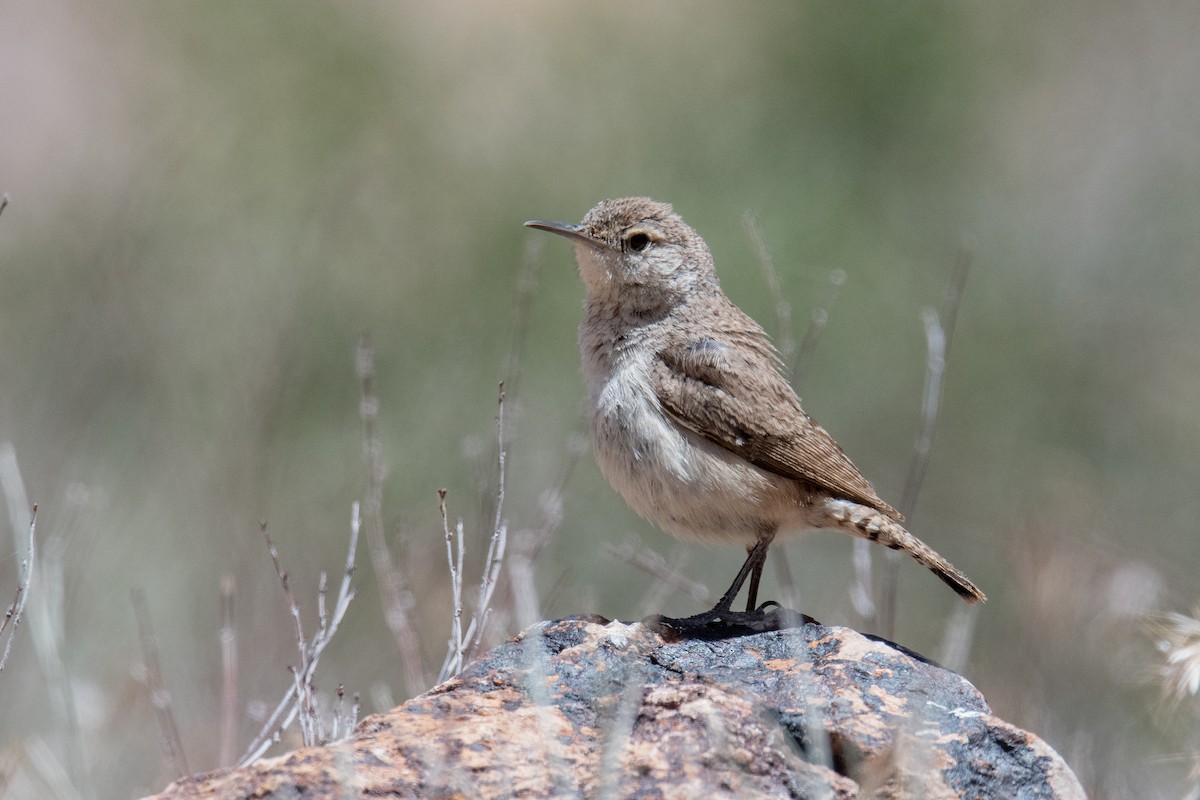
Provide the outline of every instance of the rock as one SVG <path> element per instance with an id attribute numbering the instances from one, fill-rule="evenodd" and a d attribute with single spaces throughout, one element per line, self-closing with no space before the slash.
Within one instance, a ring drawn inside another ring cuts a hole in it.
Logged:
<path id="1" fill-rule="evenodd" d="M 994 717 L 979 692 L 961 677 L 895 645 L 847 629 L 810 623 L 784 630 L 716 639 L 667 640 L 646 626 L 590 618 L 542 622 L 490 652 L 457 677 L 387 713 L 365 718 L 350 739 L 327 747 L 306 748 L 240 769 L 195 776 L 173 783 L 158 798 L 337 798 L 349 796 L 412 798 L 538 798 L 561 797 L 660 798 L 1085 798 L 1083 790 L 1061 758 L 1036 736 Z"/>

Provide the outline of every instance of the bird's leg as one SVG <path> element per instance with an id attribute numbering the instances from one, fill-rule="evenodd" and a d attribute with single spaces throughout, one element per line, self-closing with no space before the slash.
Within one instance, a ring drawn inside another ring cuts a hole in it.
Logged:
<path id="1" fill-rule="evenodd" d="M 751 580 L 750 593 L 750 601 L 746 611 L 753 611 L 760 577 L 772 537 L 761 538 L 753 547 L 748 548 L 748 555 L 733 582 L 715 606 L 708 612 L 696 616 L 700 617 L 711 615 L 715 618 L 730 610 L 734 599 L 749 576 Z"/>
<path id="2" fill-rule="evenodd" d="M 703 628 L 714 622 L 721 621 L 737 623 L 745 622 L 755 614 L 761 615 L 755 608 L 758 585 L 768 549 L 774 537 L 769 536 L 760 539 L 749 551 L 747 559 L 743 564 L 733 582 L 713 608 L 708 611 L 686 618 L 671 618 L 662 616 L 648 617 L 647 622 L 657 626 L 666 626 L 681 631 L 693 630 Z M 733 601 L 748 578 L 751 578 L 750 599 L 747 612 L 741 613 L 730 611 Z"/>
<path id="3" fill-rule="evenodd" d="M 764 548 L 762 555 L 751 571 L 746 610 L 748 612 L 752 612 L 757 610 L 757 596 L 762 573 L 765 566 L 766 556 L 766 549 Z M 753 547 L 747 547 L 748 557 L 748 561 L 757 544 Z M 769 537 L 766 541 L 770 542 Z"/>

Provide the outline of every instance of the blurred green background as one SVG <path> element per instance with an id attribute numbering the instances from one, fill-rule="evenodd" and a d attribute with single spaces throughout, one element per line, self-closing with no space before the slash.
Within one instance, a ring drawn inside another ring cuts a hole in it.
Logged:
<path id="1" fill-rule="evenodd" d="M 771 330 L 775 305 L 742 218 L 752 212 L 772 253 L 799 338 L 838 269 L 847 277 L 798 388 L 808 411 L 834 434 L 885 498 L 899 501 L 918 433 L 926 354 L 920 309 L 940 305 L 964 239 L 975 252 L 949 360 L 933 458 L 911 527 L 988 592 L 963 669 L 1001 716 L 1048 739 L 1096 797 L 1179 797 L 1185 789 L 1198 717 L 1160 702 L 1146 614 L 1193 607 L 1200 530 L 1200 6 L 1186 0 L 1096 4 L 660 3 L 95 3 L 51 1 L 0 4 L 0 190 L 12 197 L 0 220 L 0 442 L 10 441 L 30 500 L 38 503 L 42 567 L 0 688 L 0 774 L 10 796 L 130 797 L 171 780 L 146 686 L 129 591 L 144 590 L 190 769 L 218 767 L 220 580 L 233 576 L 239 650 L 237 753 L 259 729 L 253 713 L 282 696 L 297 658 L 288 610 L 258 529 L 266 519 L 312 631 L 318 571 L 340 572 L 353 504 L 367 489 L 355 344 L 366 333 L 374 345 L 387 541 L 411 581 L 426 670 L 436 675 L 449 630 L 451 604 L 436 489 L 466 525 L 468 597 L 473 597 L 493 508 L 497 383 L 508 380 L 506 508 L 513 553 L 533 551 L 537 617 L 593 612 L 624 619 L 701 609 L 685 594 L 654 599 L 654 579 L 608 554 L 604 545 L 640 540 L 700 583 L 722 589 L 744 556 L 737 548 L 680 547 L 630 512 L 581 449 L 583 394 L 574 337 L 583 297 L 569 245 L 521 228 L 527 218 L 577 219 L 599 199 L 640 193 L 670 202 L 710 242 L 726 292 Z M 365 714 L 428 688 L 406 684 L 364 540 L 355 579 L 362 590 L 320 666 L 318 687 L 362 693 Z M 783 546 L 806 611 L 826 623 L 864 626 L 850 599 L 852 541 L 825 533 Z M 897 641 L 937 659 L 959 600 L 917 565 L 902 563 Z M 0 548 L 0 599 L 14 593 L 26 534 L 19 530 Z M 513 634 L 530 620 L 515 612 L 507 564 L 490 638 Z M 553 532 L 537 549 L 530 531 Z"/>

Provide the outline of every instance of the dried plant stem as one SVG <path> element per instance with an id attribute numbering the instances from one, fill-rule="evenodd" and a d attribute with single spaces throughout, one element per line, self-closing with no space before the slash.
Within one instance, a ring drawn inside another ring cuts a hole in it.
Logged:
<path id="1" fill-rule="evenodd" d="M 938 662 L 948 669 L 960 673 L 966 668 L 978 615 L 972 607 L 961 603 L 956 605 L 946 625 L 938 658 Z"/>
<path id="2" fill-rule="evenodd" d="M 941 312 L 927 307 L 922 312 L 927 344 L 926 371 L 921 410 L 922 424 L 899 509 L 906 519 L 911 521 L 915 512 L 916 501 L 928 467 L 939 410 L 948 348 L 956 323 L 958 311 L 972 260 L 972 251 L 965 245 L 960 251 L 953 276 L 948 287 Z M 894 637 L 900 555 L 890 550 L 885 560 L 879 597 L 879 628 L 884 638 Z"/>
<path id="3" fill-rule="evenodd" d="M 264 723 L 259 733 L 252 742 L 249 748 L 238 761 L 237 767 L 248 765 L 263 755 L 271 745 L 280 741 L 282 731 L 289 727 L 294 718 L 294 711 L 295 687 L 293 683 Z"/>
<path id="4" fill-rule="evenodd" d="M 447 556 L 450 566 L 455 595 L 455 614 L 451 638 L 438 680 L 442 681 L 458 673 L 468 659 L 472 658 L 480 646 L 491 614 L 491 606 L 507 550 L 508 523 L 504 516 L 506 484 L 505 386 L 503 382 L 499 386 L 498 408 L 496 420 L 497 454 L 497 490 L 493 523 L 474 610 L 465 632 L 461 628 L 462 601 L 461 596 L 463 548 L 463 535 L 461 519 L 456 524 L 457 555 L 452 551 L 450 530 L 444 503 L 444 492 L 440 492 L 443 530 L 447 543 Z"/>
<path id="5" fill-rule="evenodd" d="M 331 740 L 330 729 L 342 730 L 336 718 L 328 729 L 318 710 L 314 685 L 314 677 L 320 656 L 337 631 L 357 591 L 352 585 L 358 542 L 362 523 L 359 503 L 354 503 L 352 508 L 351 535 L 342 579 L 332 613 L 328 613 L 326 604 L 327 574 L 322 572 L 319 579 L 318 596 L 318 627 L 311 640 L 305 638 L 298 608 L 277 551 L 263 524 L 262 530 L 293 618 L 300 661 L 299 666 L 290 666 L 293 682 L 239 762 L 239 766 L 244 766 L 261 756 L 293 722 L 298 720 L 305 745 L 324 744 Z"/>
<path id="6" fill-rule="evenodd" d="M 373 392 L 374 366 L 373 350 L 368 339 L 362 336 L 357 349 L 356 363 L 361 389 L 360 414 L 363 425 L 363 455 L 367 470 L 367 482 L 364 503 L 368 549 L 379 582 L 385 620 L 399 649 L 407 692 L 414 694 L 429 685 L 414 617 L 415 601 L 406 576 L 393 558 L 385 536 L 382 515 L 382 489 L 387 470 L 382 455 L 382 446 L 375 433 L 379 404 Z"/>
<path id="7" fill-rule="evenodd" d="M 349 710 L 345 706 L 345 692 L 344 685 L 339 684 L 336 690 L 337 701 L 335 706 L 330 738 L 331 741 L 336 741 L 351 734 L 357 722 L 361 709 L 360 694 L 354 693 Z"/>
<path id="8" fill-rule="evenodd" d="M 704 585 L 688 578 L 673 568 L 666 558 L 640 541 L 627 541 L 619 545 L 607 544 L 604 549 L 607 554 L 636 568 L 655 578 L 660 585 L 667 589 L 686 594 L 697 602 L 707 602 L 713 599 L 710 590 Z"/>
<path id="9" fill-rule="evenodd" d="M 743 224 L 757 256 L 770 292 L 773 303 L 775 319 L 775 343 L 782 362 L 790 368 L 796 353 L 796 344 L 794 339 L 790 305 L 785 298 L 782 288 L 782 284 L 757 218 L 751 211 L 747 210 L 743 216 Z"/>
<path id="10" fill-rule="evenodd" d="M 0 638 L 7 632 L 0 661 L 0 671 L 4 668 L 29 599 L 29 588 L 37 566 L 35 537 L 37 510 L 36 504 L 30 509 L 14 448 L 9 442 L 2 442 L 0 446 L 0 487 L 6 498 L 15 547 L 19 552 L 22 544 L 20 538 L 22 530 L 28 530 L 27 554 L 20 564 L 17 588 L 13 602 L 7 609 L 3 620 L 0 624 Z M 43 629 L 49 622 L 43 618 Z M 39 648 L 39 657 L 45 657 Z"/>
<path id="11" fill-rule="evenodd" d="M 10 751 L 23 760 L 33 774 L 39 777 L 47 789 L 46 796 L 61 800 L 84 800 L 85 794 L 73 783 L 66 764 L 60 759 L 60 755 L 39 735 L 30 735 L 22 742 L 20 750 L 14 748 Z M 6 795 L 17 795 L 10 785 L 5 785 Z"/>
<path id="12" fill-rule="evenodd" d="M 481 643 L 492 600 L 504 561 L 507 544 L 508 524 L 504 516 L 504 507 L 506 487 L 506 448 L 504 418 L 504 402 L 505 398 L 504 383 L 499 386 L 498 412 L 496 419 L 496 432 L 498 444 L 497 461 L 498 476 L 496 504 L 491 536 L 482 574 L 476 607 L 464 639 L 470 643 L 469 657 L 473 657 Z"/>
<path id="13" fill-rule="evenodd" d="M 543 241 L 542 237 L 529 237 L 524 250 L 521 266 L 517 279 L 516 296 L 514 305 L 512 334 L 507 364 L 505 382 L 509 392 L 516 394 L 523 354 L 531 317 L 532 302 L 538 286 L 538 274 Z"/>
<path id="14" fill-rule="evenodd" d="M 769 249 L 756 217 L 751 211 L 744 214 L 743 222 L 762 268 L 773 303 L 775 319 L 775 330 L 774 337 L 781 360 L 792 377 L 794 384 L 800 384 L 804 368 L 827 324 L 831 310 L 846 281 L 846 273 L 839 269 L 833 270 L 829 275 L 830 289 L 823 301 L 813 308 L 809 325 L 799 344 L 795 343 L 790 304 L 786 301 L 780 278 Z"/>
<path id="15" fill-rule="evenodd" d="M 464 642 L 461 616 L 463 611 L 462 594 L 463 572 L 464 540 L 463 524 L 461 518 L 456 522 L 455 529 L 456 537 L 452 534 L 448 519 L 445 500 L 447 491 L 439 488 L 439 507 L 446 546 L 448 566 L 450 571 L 453 600 L 452 630 L 447 650 L 447 655 L 438 678 L 439 683 L 462 670 L 464 655 Z"/>
<path id="16" fill-rule="evenodd" d="M 262 523 L 261 529 L 286 598 L 295 629 L 294 633 L 300 661 L 300 667 L 289 666 L 294 682 L 293 690 L 294 696 L 298 698 L 297 709 L 303 740 L 307 746 L 315 743 L 312 728 L 314 713 L 313 686 L 304 680 L 304 675 L 307 670 L 308 652 L 308 643 L 304 635 L 301 617 L 298 605 L 291 590 L 287 573 L 283 570 L 277 550 L 267 530 L 266 523 Z M 323 596 L 325 588 L 325 575 L 322 571 L 320 578 L 320 592 Z"/>
<path id="17" fill-rule="evenodd" d="M 266 542 L 270 556 L 283 589 L 295 629 L 295 638 L 301 661 L 306 658 L 306 639 L 304 634 L 300 612 L 298 605 L 291 590 L 287 574 L 282 567 L 277 549 L 274 544 L 267 529 L 267 525 L 264 521 L 259 525 Z"/>
<path id="18" fill-rule="evenodd" d="M 180 778 L 190 774 L 179 731 L 173 712 L 171 696 L 165 685 L 156 638 L 144 592 L 136 588 L 131 591 L 131 598 L 139 632 L 139 636 L 146 671 L 145 678 L 150 691 L 150 698 L 158 721 L 165 758 L 174 776 Z"/>
<path id="19" fill-rule="evenodd" d="M 29 588 L 36 557 L 36 531 L 37 505 L 33 504 L 28 529 L 29 535 L 27 555 L 21 562 L 16 593 L 13 603 L 8 607 L 0 624 L 0 637 L 4 639 L 3 650 L 0 654 L 0 672 L 6 666 L 15 637 L 26 608 Z"/>
<path id="20" fill-rule="evenodd" d="M 218 763 L 221 767 L 232 766 L 235 755 L 237 728 L 238 667 L 236 626 L 234 616 L 236 592 L 236 584 L 233 575 L 225 575 L 222 579 L 220 588 L 221 606 L 221 625 L 219 634 L 222 662 L 221 712 L 219 738 Z"/>
<path id="21" fill-rule="evenodd" d="M 908 519 L 915 513 L 916 501 L 928 467 L 940 404 L 946 360 L 972 259 L 972 251 L 965 247 L 960 252 L 952 280 L 948 288 L 941 312 L 937 313 L 931 308 L 926 308 L 922 314 L 926 335 L 928 352 L 926 376 L 922 402 L 922 426 L 899 509 Z"/>
<path id="22" fill-rule="evenodd" d="M 789 365 L 793 383 L 797 388 L 803 385 L 804 377 L 810 358 L 826 327 L 832 310 L 846 281 L 846 273 L 840 269 L 835 269 L 829 273 L 829 287 L 824 301 L 812 310 L 809 325 L 801 340 L 794 357 Z"/>
<path id="23" fill-rule="evenodd" d="M 850 588 L 850 600 L 856 611 L 867 623 L 865 627 L 872 628 L 877 627 L 876 615 L 878 610 L 875 603 L 872 576 L 872 543 L 856 537 L 853 542 L 852 561 L 855 579 Z"/>
<path id="24" fill-rule="evenodd" d="M 509 567 L 509 578 L 512 589 L 513 610 L 519 627 L 524 629 L 541 621 L 540 600 L 536 584 L 533 554 L 537 547 L 536 536 L 532 531 L 522 531 L 515 537 Z"/>
<path id="25" fill-rule="evenodd" d="M 537 524 L 530 529 L 523 530 L 514 536 L 508 559 L 508 580 L 496 583 L 496 591 L 506 600 L 500 607 L 516 618 L 520 627 L 539 621 L 540 617 L 537 611 L 540 601 L 534 579 L 534 565 L 543 549 L 553 540 L 554 533 L 562 525 L 562 497 L 579 458 L 585 451 L 580 448 L 571 448 L 557 486 L 543 492 L 539 500 L 540 512 Z M 493 598 L 493 607 L 498 602 Z"/>
<path id="26" fill-rule="evenodd" d="M 29 560 L 29 585 L 38 587 L 36 592 L 27 587 L 23 594 L 27 613 L 23 615 L 45 685 L 50 689 L 51 707 L 64 739 L 58 745 L 77 787 L 88 787 L 88 769 L 85 763 L 86 743 L 79 723 L 75 688 L 62 654 L 66 635 L 66 607 L 62 557 L 68 546 L 62 536 L 51 533 Z M 24 536 L 34 522 L 31 510 L 36 507 L 29 502 L 14 448 L 10 442 L 4 441 L 0 443 L 0 492 L 5 498 L 16 551 L 21 551 Z"/>
<path id="27" fill-rule="evenodd" d="M 621 779 L 623 775 L 622 762 L 631 744 L 632 736 L 646 692 L 646 677 L 644 669 L 635 670 L 628 676 L 606 734 L 601 756 L 599 773 L 600 785 L 596 796 L 600 800 L 614 800 L 619 797 Z"/>

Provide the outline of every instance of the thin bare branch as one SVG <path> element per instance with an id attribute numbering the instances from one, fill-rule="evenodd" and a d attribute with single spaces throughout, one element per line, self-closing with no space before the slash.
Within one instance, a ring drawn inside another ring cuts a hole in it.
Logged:
<path id="1" fill-rule="evenodd" d="M 156 638 L 144 592 L 139 587 L 131 590 L 131 598 L 138 627 L 141 646 L 146 669 L 145 676 L 150 692 L 150 698 L 158 720 L 162 744 L 167 762 L 174 775 L 179 778 L 187 776 L 190 772 L 177 725 L 174 717 L 171 696 L 165 685 Z"/>
<path id="2" fill-rule="evenodd" d="M 972 607 L 961 603 L 956 605 L 949 620 L 947 621 L 937 662 L 955 672 L 962 673 L 966 667 L 974 635 L 975 625 L 978 615 Z"/>
<path id="3" fill-rule="evenodd" d="M 380 404 L 373 392 L 374 368 L 374 354 L 369 339 L 365 336 L 360 339 L 356 353 L 356 365 L 361 388 L 360 415 L 363 425 L 363 456 L 367 469 L 367 481 L 364 502 L 368 548 L 375 571 L 379 578 L 381 599 L 386 622 L 399 650 L 407 691 L 414 694 L 429 685 L 414 617 L 415 601 L 406 575 L 393 558 L 385 536 L 382 515 L 382 489 L 387 470 L 382 454 L 382 447 L 375 430 Z"/>
<path id="4" fill-rule="evenodd" d="M 68 767 L 61 759 L 61 753 L 56 752 L 57 748 L 52 748 L 41 736 L 34 734 L 24 739 L 19 750 L 15 748 L 9 751 L 17 754 L 45 784 L 48 790 L 45 794 L 58 800 L 85 800 L 84 792 L 77 788 L 71 777 Z M 10 786 L 5 785 L 6 795 L 15 794 Z"/>
<path id="5" fill-rule="evenodd" d="M 8 634 L 4 641 L 3 651 L 0 655 L 0 672 L 6 666 L 15 637 L 26 608 L 29 588 L 36 559 L 36 523 L 38 506 L 33 504 L 28 528 L 29 534 L 27 556 L 21 562 L 15 599 L 6 610 L 4 617 L 0 624 L 0 638 L 7 629 Z"/>
<path id="6" fill-rule="evenodd" d="M 693 581 L 674 569 L 664 556 L 638 540 L 630 540 L 619 545 L 609 544 L 603 548 L 607 554 L 636 568 L 655 578 L 660 584 L 685 594 L 699 602 L 706 602 L 713 599 L 710 590 L 703 584 Z"/>
<path id="7" fill-rule="evenodd" d="M 520 377 L 521 365 L 531 317 L 532 302 L 538 287 L 538 275 L 544 238 L 536 236 L 527 238 L 520 270 L 518 274 L 513 316 L 513 326 L 505 378 L 509 391 L 515 394 Z"/>
<path id="8" fill-rule="evenodd" d="M 567 460 L 561 471 L 561 477 L 557 486 L 544 491 L 539 498 L 540 517 L 537 524 L 533 529 L 534 535 L 530 541 L 529 557 L 535 560 L 543 548 L 551 542 L 555 533 L 563 523 L 562 501 L 567 485 L 579 460 L 586 451 L 586 446 L 578 447 L 572 446 L 569 450 Z"/>
<path id="9" fill-rule="evenodd" d="M 50 690 L 49 697 L 56 723 L 73 744 L 62 749 L 77 787 L 87 786 L 88 770 L 85 760 L 87 750 L 76 704 L 76 687 L 62 653 L 63 644 L 66 640 L 66 594 L 68 581 L 64 579 L 63 560 L 70 540 L 53 531 L 43 538 L 35 557 L 29 561 L 29 583 L 36 591 L 27 588 L 23 594 L 27 610 L 23 616 L 43 680 Z M 0 491 L 6 504 L 16 553 L 21 551 L 32 522 L 31 508 L 14 448 L 10 442 L 0 440 Z"/>
<path id="10" fill-rule="evenodd" d="M 349 721 L 347 731 L 347 735 L 351 732 L 357 724 L 357 722 L 361 715 L 361 711 L 362 707 L 360 695 L 355 692 L 351 705 Z"/>
<path id="11" fill-rule="evenodd" d="M 794 338 L 791 305 L 785 298 L 780 277 L 756 216 L 748 210 L 743 217 L 743 222 L 758 258 L 773 302 L 775 321 L 774 339 L 782 362 L 786 367 L 794 382 L 799 383 L 808 360 L 827 324 L 831 311 L 846 281 L 846 273 L 840 269 L 832 270 L 829 276 L 829 289 L 825 297 L 812 311 L 810 323 L 798 346 Z"/>
<path id="12" fill-rule="evenodd" d="M 333 721 L 330 733 L 330 741 L 337 741 L 351 734 L 356 724 L 361 707 L 359 694 L 354 694 L 349 710 L 345 704 L 345 690 L 344 685 L 339 684 L 336 690 L 336 703 L 333 715 Z"/>
<path id="13" fill-rule="evenodd" d="M 865 620 L 873 620 L 877 610 L 874 598 L 872 575 L 872 555 L 874 546 L 870 541 L 856 537 L 853 541 L 853 549 L 852 562 L 854 570 L 855 579 L 850 589 L 850 599 L 857 613 Z"/>
<path id="14" fill-rule="evenodd" d="M 314 678 L 320 656 L 335 634 L 356 592 L 352 585 L 361 521 L 359 503 L 352 505 L 351 533 L 344 573 L 332 614 L 326 611 L 327 574 L 322 572 L 319 579 L 318 602 L 319 625 L 310 642 L 304 638 L 298 610 L 274 546 L 263 527 L 271 554 L 294 617 L 300 660 L 300 667 L 288 666 L 293 678 L 291 685 L 239 762 L 242 766 L 256 760 L 274 743 L 280 740 L 282 733 L 295 721 L 299 721 L 303 739 L 306 745 L 327 743 L 330 739 L 324 717 L 318 705 L 314 687 Z M 337 728 L 336 718 L 328 728 Z"/>
<path id="15" fill-rule="evenodd" d="M 747 210 L 743 216 L 743 224 L 754 248 L 765 278 L 773 303 L 775 319 L 775 327 L 774 336 L 777 349 L 784 364 L 791 367 L 796 354 L 796 343 L 794 337 L 790 303 L 785 298 L 782 288 L 782 284 L 757 218 L 751 211 Z"/>
<path id="16" fill-rule="evenodd" d="M 803 386 L 805 372 L 812 354 L 826 327 L 832 310 L 846 281 L 846 273 L 840 269 L 835 269 L 829 273 L 829 287 L 823 301 L 811 311 L 810 323 L 803 336 L 794 358 L 789 365 L 793 383 L 797 387 Z"/>
<path id="17" fill-rule="evenodd" d="M 939 410 L 948 346 L 953 333 L 973 254 L 970 248 L 964 245 L 960 251 L 953 276 L 947 290 L 940 314 L 928 306 L 922 312 L 927 344 L 927 363 L 921 410 L 922 424 L 899 509 L 910 523 L 915 513 L 916 501 L 928 467 Z M 882 585 L 879 595 L 879 622 L 882 635 L 888 639 L 894 636 L 900 554 L 889 551 L 882 574 Z"/>
<path id="18" fill-rule="evenodd" d="M 313 687 L 305 682 L 304 672 L 293 665 L 288 665 L 287 668 L 292 677 L 297 702 L 294 707 L 294 716 L 299 725 L 302 741 L 305 746 L 309 746 L 315 743 L 313 701 Z"/>
<path id="19" fill-rule="evenodd" d="M 238 766 L 244 766 L 260 758 L 272 744 L 279 742 L 283 731 L 294 721 L 296 689 L 293 683 L 266 720 L 248 749 L 238 761 Z"/>
<path id="20" fill-rule="evenodd" d="M 497 490 L 493 528 L 493 542 L 497 537 L 504 524 L 504 506 L 506 486 L 506 446 L 504 424 L 505 383 L 501 382 L 498 389 L 498 409 L 496 418 L 497 454 L 497 469 L 498 473 Z"/>
<path id="21" fill-rule="evenodd" d="M 219 635 L 222 660 L 222 682 L 218 764 L 222 767 L 232 766 L 234 761 L 237 731 L 238 662 L 235 617 L 236 582 L 233 575 L 226 575 L 222 578 L 220 592 L 221 604 L 221 624 Z"/>
<path id="22" fill-rule="evenodd" d="M 537 546 L 534 533 L 530 531 L 521 531 L 514 538 L 514 544 L 510 560 L 508 575 L 513 594 L 513 604 L 517 622 L 521 628 L 526 628 L 541 621 L 540 605 L 532 555 Z"/>
<path id="23" fill-rule="evenodd" d="M 494 520 L 487 555 L 485 559 L 476 607 L 464 638 L 471 645 L 467 658 L 473 657 L 481 643 L 492 600 L 504 561 L 507 544 L 508 524 L 504 517 L 504 506 L 506 486 L 506 448 L 504 418 L 504 403 L 505 397 L 504 384 L 500 383 L 499 389 L 498 410 L 496 419 L 498 483 Z"/>
<path id="24" fill-rule="evenodd" d="M 295 629 L 294 633 L 300 658 L 302 663 L 306 657 L 306 639 L 304 634 L 300 611 L 289 584 L 288 575 L 282 567 L 277 549 L 274 544 L 267 529 L 267 522 L 260 522 L 260 529 L 265 539 L 269 553 L 282 586 Z"/>
<path id="25" fill-rule="evenodd" d="M 772 555 L 777 582 L 779 587 L 778 594 L 779 602 L 786 608 L 796 609 L 800 607 L 799 591 L 789 562 L 786 548 L 778 548 Z"/>
<path id="26" fill-rule="evenodd" d="M 14 550 L 19 552 L 23 544 L 22 532 L 29 530 L 31 523 L 30 504 L 21 474 L 15 450 L 11 442 L 3 441 L 0 445 L 0 493 L 3 493 L 7 508 L 10 528 L 12 532 Z M 36 566 L 31 560 L 29 569 L 34 570 Z"/>
<path id="27" fill-rule="evenodd" d="M 955 328 L 960 304 L 973 255 L 971 250 L 964 246 L 960 252 L 952 280 L 950 284 L 940 314 L 929 308 L 921 312 L 926 334 L 928 355 L 925 385 L 922 402 L 922 426 L 899 509 L 909 520 L 915 512 L 917 498 L 928 467 L 939 410 L 947 354 Z"/>
<path id="28" fill-rule="evenodd" d="M 631 671 L 625 678 L 625 684 L 606 734 L 598 774 L 601 783 L 595 796 L 600 800 L 614 800 L 622 796 L 620 785 L 626 773 L 622 763 L 632 744 L 632 735 L 647 691 L 646 669 L 642 667 Z"/>
<path id="29" fill-rule="evenodd" d="M 447 653 L 437 679 L 439 684 L 462 670 L 464 654 L 464 644 L 462 622 L 463 605 L 462 600 L 464 538 L 462 519 L 458 520 L 455 527 L 457 535 L 457 553 L 455 546 L 455 538 L 449 525 L 445 499 L 447 493 L 445 489 L 438 489 L 439 508 L 446 547 L 448 567 L 450 572 L 453 601 L 453 611 L 451 637 L 448 643 Z"/>
<path id="30" fill-rule="evenodd" d="M 518 574 L 529 576 L 532 582 L 533 566 L 542 551 L 554 539 L 554 535 L 563 522 L 562 499 L 565 489 L 581 456 L 586 452 L 586 447 L 573 445 L 568 448 L 568 458 L 560 473 L 558 485 L 542 492 L 539 498 L 539 517 L 536 525 L 514 537 L 513 554 L 510 558 L 507 581 L 497 581 L 496 594 L 479 634 L 474 640 L 467 636 L 467 641 L 474 641 L 473 653 L 486 643 L 484 636 L 489 632 L 504 628 L 511 613 L 526 614 L 529 608 L 537 608 L 539 599 L 535 593 L 531 595 L 527 591 L 533 584 L 524 584 Z M 510 559 L 518 559 L 523 562 L 514 570 L 515 561 Z"/>
<path id="31" fill-rule="evenodd" d="M 355 501 L 352 505 L 351 535 L 347 551 L 347 557 L 333 617 L 325 639 L 331 638 L 343 619 L 350 603 L 357 596 L 357 589 L 352 586 L 352 579 L 357 569 L 356 564 L 357 550 L 362 522 L 359 503 Z"/>
<path id="32" fill-rule="evenodd" d="M 463 523 L 458 519 L 452 536 L 445 504 L 445 492 L 439 492 L 443 534 L 446 541 L 448 563 L 451 571 L 455 607 L 452 634 L 438 678 L 439 682 L 456 675 L 480 647 L 491 616 L 492 604 L 507 550 L 508 524 L 504 516 L 507 450 L 505 436 L 505 384 L 501 383 L 499 387 L 498 408 L 496 420 L 497 454 L 497 489 L 493 524 L 474 609 L 469 623 L 464 631 L 461 626 L 462 605 L 461 592 L 464 544 Z M 452 545 L 457 540 L 457 554 Z"/>

